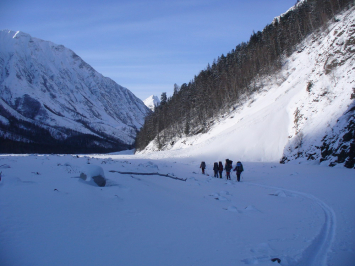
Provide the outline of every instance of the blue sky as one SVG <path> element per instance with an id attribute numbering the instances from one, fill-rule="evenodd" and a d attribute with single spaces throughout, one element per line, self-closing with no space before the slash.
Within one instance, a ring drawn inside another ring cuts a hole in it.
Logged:
<path id="1" fill-rule="evenodd" d="M 179 85 L 187 83 L 217 57 L 230 51 L 241 42 L 247 42 L 253 31 L 261 30 L 277 16 L 283 13 L 295 4 L 296 0 L 182 0 L 175 1 L 157 0 L 80 1 L 72 0 L 54 1 L 50 0 L 1 0 L 0 5 L 0 29 L 19 30 L 41 39 L 51 41 L 57 44 L 61 44 L 71 49 L 99 72 L 132 91 L 135 95 L 143 100 L 153 94 L 159 96 L 164 92 L 171 96 L 174 83 Z"/>

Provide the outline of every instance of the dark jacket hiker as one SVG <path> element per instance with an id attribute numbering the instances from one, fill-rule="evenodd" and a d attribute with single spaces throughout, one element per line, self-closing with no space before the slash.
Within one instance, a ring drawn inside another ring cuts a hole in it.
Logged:
<path id="1" fill-rule="evenodd" d="M 215 162 L 213 167 L 214 173 L 214 177 L 218 178 L 218 173 L 219 169 L 218 164 L 219 163 Z"/>
<path id="2" fill-rule="evenodd" d="M 236 171 L 237 179 L 238 182 L 240 182 L 240 178 L 241 174 L 244 170 L 242 163 L 239 161 L 238 161 L 234 170 L 232 171 Z"/>
<path id="3" fill-rule="evenodd" d="M 200 167 L 202 170 L 202 174 L 205 174 L 206 163 L 203 161 L 202 160 Z"/>
<path id="4" fill-rule="evenodd" d="M 233 167 L 232 166 L 233 161 L 232 161 L 228 159 L 226 159 L 225 167 L 227 180 L 231 180 L 230 174 L 230 170 L 231 171 Z"/>
<path id="5" fill-rule="evenodd" d="M 219 170 L 219 177 L 222 178 L 222 174 L 224 167 L 223 169 L 223 165 L 221 161 L 219 161 L 218 169 L 219 167 L 218 172 Z"/>

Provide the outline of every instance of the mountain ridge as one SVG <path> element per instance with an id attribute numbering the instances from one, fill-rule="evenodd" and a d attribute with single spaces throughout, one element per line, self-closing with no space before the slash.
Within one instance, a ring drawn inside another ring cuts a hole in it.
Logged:
<path id="1" fill-rule="evenodd" d="M 101 75 L 71 50 L 59 45 L 32 37 L 27 33 L 4 30 L 0 32 L 0 69 L 2 69 L 0 82 L 1 96 L 1 121 L 12 121 L 12 126 L 0 123 L 0 134 L 3 141 L 17 142 L 14 124 L 24 121 L 46 130 L 51 136 L 53 140 L 60 142 L 72 137 L 82 135 L 89 136 L 96 140 L 90 140 L 88 146 L 96 147 L 100 150 L 105 149 L 113 150 L 131 148 L 134 143 L 136 133 L 143 124 L 145 116 L 150 112 L 143 102 L 127 89 L 119 85 L 112 80 Z M 23 130 L 25 126 L 18 126 L 16 131 L 21 131 L 20 135 L 24 138 L 29 134 Z M 32 138 L 27 141 L 40 144 Z"/>

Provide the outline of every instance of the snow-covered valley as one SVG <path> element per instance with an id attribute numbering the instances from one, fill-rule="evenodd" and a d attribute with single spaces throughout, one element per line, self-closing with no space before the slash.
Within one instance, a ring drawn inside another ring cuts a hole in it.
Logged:
<path id="1" fill-rule="evenodd" d="M 256 94 L 246 96 L 229 112 L 212 122 L 208 133 L 175 139 L 160 152 L 154 140 L 144 151 L 135 154 L 131 151 L 108 154 L 74 155 L 0 154 L 0 266 L 95 265 L 167 265 L 173 266 L 190 265 L 273 265 L 342 266 L 355 265 L 355 186 L 354 169 L 344 168 L 344 162 L 354 160 L 349 156 L 340 160 L 341 150 L 350 153 L 354 133 L 354 94 L 355 13 L 353 8 L 346 11 L 326 28 L 308 37 L 291 57 L 284 59 L 284 68 L 274 76 L 255 78 L 254 86 L 261 88 Z M 226 180 L 225 171 L 222 179 L 213 177 L 213 163 L 229 158 L 235 163 L 240 159 L 244 165 L 241 182 L 237 182 L 234 171 L 231 180 Z M 95 174 L 90 175 L 91 168 L 106 177 L 106 186 L 100 188 L 92 180 Z M 0 114 L 0 123 L 7 128 L 10 120 Z M 207 163 L 206 175 L 201 173 L 200 164 L 202 160 Z M 51 111 L 47 109 L 49 117 L 64 118 Z M 104 112 L 102 116 L 105 121 L 113 119 Z M 90 106 L 83 105 L 84 110 L 91 112 Z M 87 179 L 81 179 L 82 173 L 88 174 Z M 132 133 L 128 140 L 133 141 Z"/>
<path id="2" fill-rule="evenodd" d="M 355 261 L 355 199 L 353 170 L 340 167 L 331 168 L 324 166 L 245 162 L 241 183 L 236 182 L 234 173 L 230 182 L 225 179 L 225 171 L 222 179 L 213 177 L 212 164 L 207 162 L 206 175 L 201 175 L 199 167 L 200 161 L 197 157 L 179 158 L 169 158 L 169 152 L 157 152 L 154 158 L 144 155 L 96 155 L 90 156 L 30 155 L 16 156 L 4 155 L 0 157 L 0 170 L 2 174 L 0 185 L 0 241 L 1 245 L 0 264 L 5 266 L 16 265 L 253 265 L 352 265 Z M 79 178 L 80 173 L 88 164 L 102 167 L 107 181 L 106 187 L 98 187 Z M 143 173 L 160 173 L 187 179 L 183 181 L 156 175 L 120 174 L 112 171 Z M 281 263 L 270 261 L 276 258 L 280 259 Z"/>

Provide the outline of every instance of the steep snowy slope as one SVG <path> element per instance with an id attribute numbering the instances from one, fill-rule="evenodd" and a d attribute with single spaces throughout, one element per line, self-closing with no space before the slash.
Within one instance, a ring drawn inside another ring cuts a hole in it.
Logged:
<path id="1" fill-rule="evenodd" d="M 136 97 L 128 90 L 120 86 L 110 79 L 102 76 L 72 51 L 60 45 L 34 38 L 26 33 L 3 30 L 0 35 L 0 138 L 26 142 L 38 142 L 30 135 L 38 135 L 40 131 L 48 132 L 54 140 L 64 141 L 71 137 L 85 134 L 91 138 L 90 145 L 103 146 L 114 149 L 117 143 L 124 146 L 132 145 L 137 131 L 142 125 L 149 110 L 140 99 Z M 38 134 L 31 134 L 34 130 Z"/>
<path id="2" fill-rule="evenodd" d="M 181 139 L 177 139 L 163 149 L 170 150 L 176 150 L 176 156 L 199 156 L 203 158 L 208 157 L 215 160 L 222 160 L 229 158 L 236 160 L 253 161 L 279 161 L 286 162 L 290 160 L 302 161 L 307 160 L 313 160 L 333 165 L 337 163 L 344 164 L 348 167 L 354 167 L 354 138 L 355 131 L 354 124 L 355 56 L 355 9 L 353 8 L 336 17 L 336 21 L 305 39 L 290 57 L 284 59 L 284 65 L 281 71 L 272 76 L 258 78 L 255 82 L 262 89 L 257 93 L 248 97 L 235 105 L 235 110 L 216 121 L 208 133 Z M 157 150 L 156 142 L 152 141 L 143 153 Z M 194 149 L 188 149 L 193 145 Z"/>

